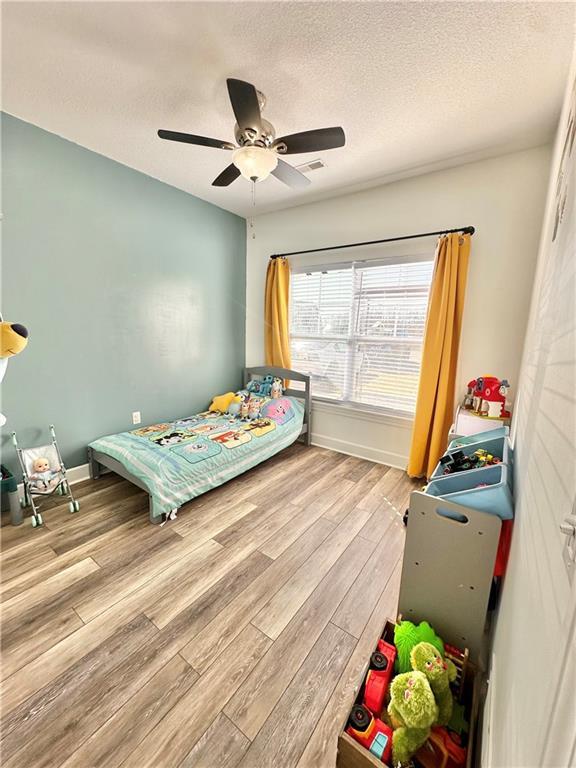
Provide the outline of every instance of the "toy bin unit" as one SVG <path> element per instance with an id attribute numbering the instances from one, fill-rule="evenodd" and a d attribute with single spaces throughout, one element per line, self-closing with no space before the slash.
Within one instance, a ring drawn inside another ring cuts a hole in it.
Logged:
<path id="1" fill-rule="evenodd" d="M 509 466 L 511 462 L 511 454 L 507 438 L 503 436 L 484 438 L 480 435 L 475 435 L 475 440 L 462 446 L 452 447 L 450 446 L 442 458 L 461 452 L 467 456 L 473 455 L 477 450 L 482 450 L 491 455 L 500 459 L 500 463 L 505 464 Z M 440 461 L 430 477 L 430 480 L 444 477 L 444 467 Z M 460 474 L 484 467 L 475 467 L 472 469 L 464 470 L 457 473 L 448 473 L 452 475 Z M 486 466 L 496 466 L 493 464 Z"/>
<path id="2" fill-rule="evenodd" d="M 507 437 L 509 436 L 509 427 L 503 426 L 498 428 L 466 436 L 457 437 L 450 442 L 448 446 L 448 452 L 460 449 L 464 449 L 480 440 L 489 440 L 494 438 Z"/>
<path id="3" fill-rule="evenodd" d="M 498 516 L 503 520 L 513 519 L 513 503 L 511 487 L 511 474 L 506 464 L 499 464 L 444 476 L 430 482 L 426 488 L 426 494 L 459 504 L 463 505 L 468 508 Z"/>
<path id="4" fill-rule="evenodd" d="M 456 646 L 466 645 L 474 662 L 479 661 L 484 644 L 484 630 L 494 574 L 501 575 L 505 566 L 504 549 L 499 544 L 503 521 L 511 521 L 514 513 L 511 464 L 513 455 L 508 442 L 507 427 L 458 439 L 450 444 L 449 452 L 457 449 L 468 455 L 481 448 L 504 459 L 503 463 L 434 477 L 423 491 L 411 493 L 400 593 L 399 609 L 405 618 L 417 622 L 433 615 L 437 632 L 449 643 Z M 508 534 L 510 522 L 505 522 Z"/>
<path id="5" fill-rule="evenodd" d="M 501 472 L 504 465 L 463 473 L 466 477 L 450 476 L 429 484 L 436 486 L 437 496 L 427 492 L 415 492 L 411 494 L 400 590 L 399 609 L 404 618 L 416 622 L 429 619 L 434 621 L 434 628 L 446 642 L 457 647 L 468 646 L 472 662 L 478 663 L 483 646 L 485 624 L 502 522 L 499 516 L 451 499 L 459 494 L 469 500 L 470 490 L 456 489 L 454 483 L 444 486 L 447 480 L 470 485 L 469 476 L 493 470 Z M 475 499 L 487 488 L 480 488 L 470 495 Z M 439 494 L 443 491 L 453 491 L 444 497 Z"/>

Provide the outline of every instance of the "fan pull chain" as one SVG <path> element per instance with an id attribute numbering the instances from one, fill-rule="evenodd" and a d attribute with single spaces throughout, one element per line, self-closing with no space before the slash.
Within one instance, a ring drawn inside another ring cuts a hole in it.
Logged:
<path id="1" fill-rule="evenodd" d="M 253 178 L 252 183 L 252 206 L 255 207 L 256 203 L 256 182 Z"/>

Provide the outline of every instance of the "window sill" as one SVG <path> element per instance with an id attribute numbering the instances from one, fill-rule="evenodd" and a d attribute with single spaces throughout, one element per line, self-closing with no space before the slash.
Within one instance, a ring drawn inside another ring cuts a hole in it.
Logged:
<path id="1" fill-rule="evenodd" d="M 332 415 L 337 414 L 347 418 L 366 421 L 374 423 L 387 424 L 401 428 L 412 429 L 413 423 L 413 417 L 396 414 L 377 409 L 372 409 L 369 407 L 358 406 L 347 403 L 326 400 L 312 397 L 312 411 L 323 411 Z"/>

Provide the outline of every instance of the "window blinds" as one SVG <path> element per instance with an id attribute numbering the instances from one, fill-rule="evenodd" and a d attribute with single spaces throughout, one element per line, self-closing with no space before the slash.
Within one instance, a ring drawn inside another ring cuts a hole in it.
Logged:
<path id="1" fill-rule="evenodd" d="M 406 260 L 393 263 L 358 262 L 327 268 L 316 267 L 310 272 L 292 272 L 290 320 L 292 368 L 312 376 L 314 396 L 410 414 L 415 410 L 423 338 L 433 261 Z"/>

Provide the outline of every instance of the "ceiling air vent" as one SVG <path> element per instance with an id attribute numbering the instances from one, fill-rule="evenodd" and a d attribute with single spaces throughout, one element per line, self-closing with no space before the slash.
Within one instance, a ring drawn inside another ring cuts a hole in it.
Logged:
<path id="1" fill-rule="evenodd" d="M 307 173 L 326 167 L 321 159 L 311 160 L 310 162 L 295 166 L 299 171 L 303 173 Z"/>

